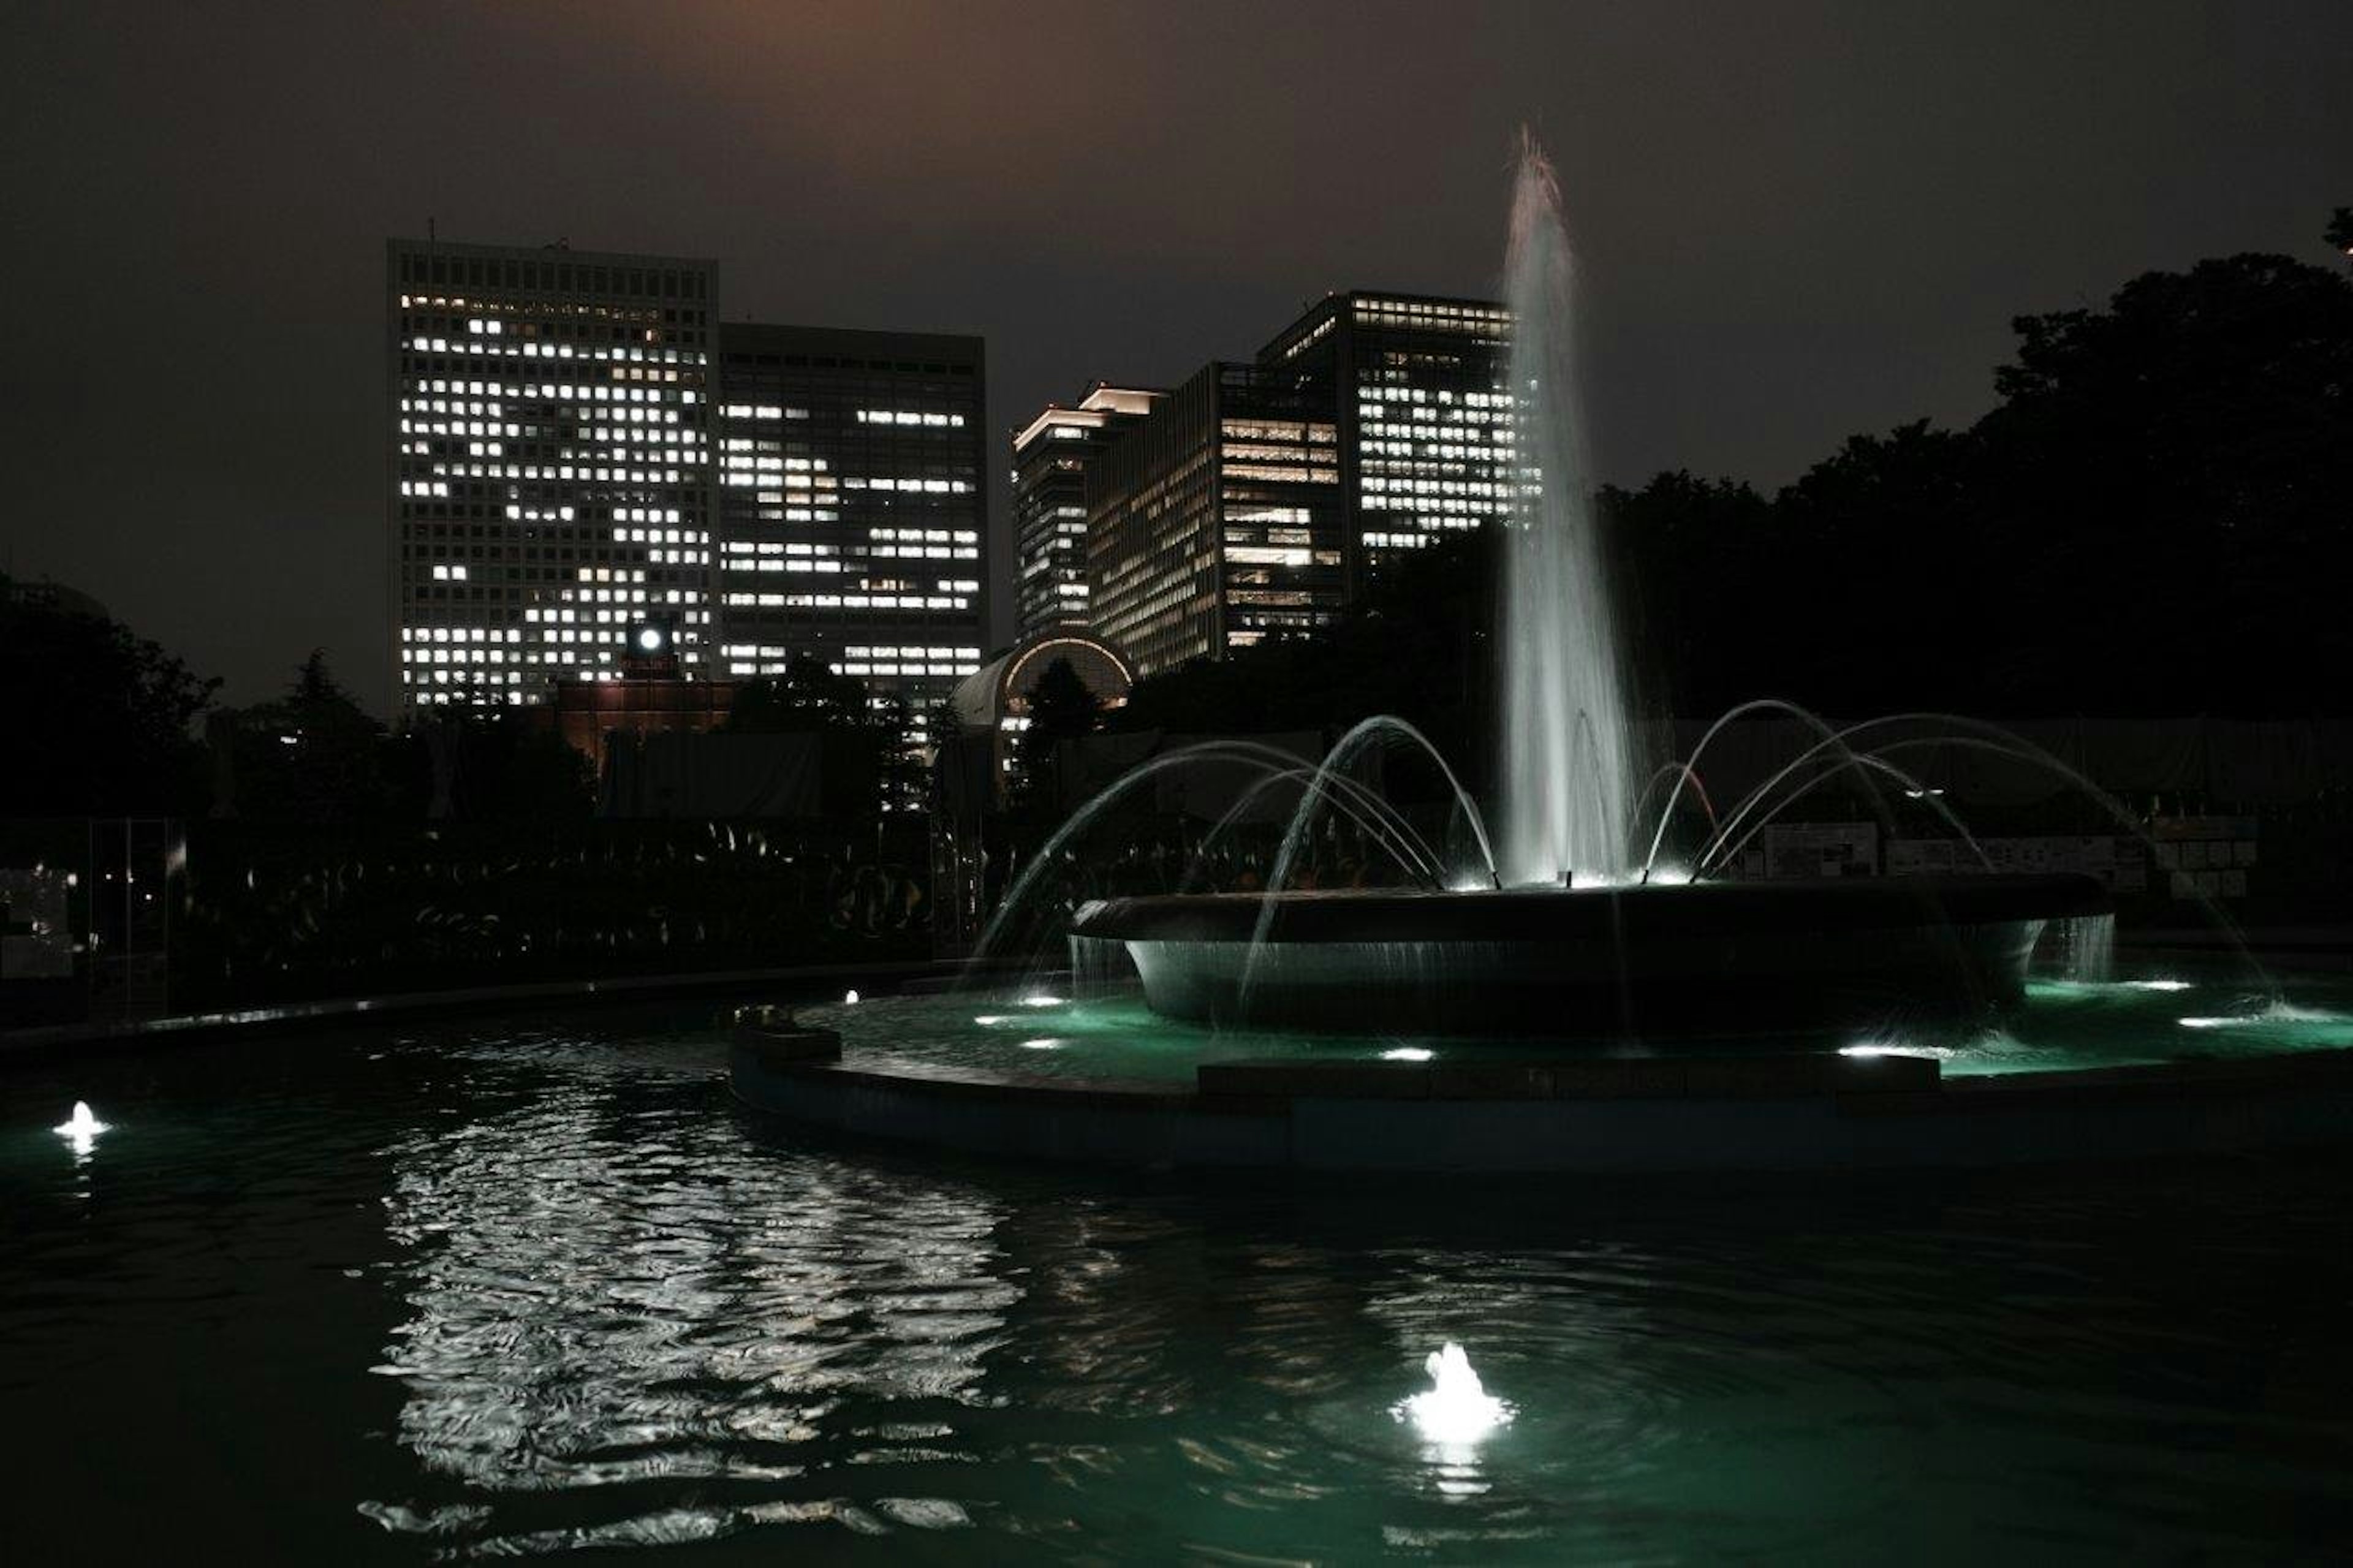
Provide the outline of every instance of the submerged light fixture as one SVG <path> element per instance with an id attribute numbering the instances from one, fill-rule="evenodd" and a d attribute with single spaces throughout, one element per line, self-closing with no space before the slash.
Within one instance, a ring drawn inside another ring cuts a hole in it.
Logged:
<path id="1" fill-rule="evenodd" d="M 1465 1447 L 1475 1444 L 1514 1417 L 1514 1409 L 1506 1402 L 1488 1394 L 1460 1343 L 1449 1341 L 1425 1359 L 1425 1369 L 1432 1381 L 1432 1388 L 1400 1401 L 1391 1411 L 1398 1419 L 1411 1422 L 1423 1440 L 1444 1447 Z"/>
<path id="2" fill-rule="evenodd" d="M 1862 1041 L 1839 1047 L 1837 1054 L 1843 1058 L 1905 1058 L 1919 1059 L 1949 1060 L 1958 1054 L 1953 1047 L 1902 1042 Z"/>
<path id="3" fill-rule="evenodd" d="M 76 1100 L 69 1120 L 53 1129 L 54 1132 L 65 1140 L 77 1156 L 87 1156 L 93 1149 L 99 1135 L 110 1130 L 109 1125 L 99 1121 L 86 1101 Z"/>

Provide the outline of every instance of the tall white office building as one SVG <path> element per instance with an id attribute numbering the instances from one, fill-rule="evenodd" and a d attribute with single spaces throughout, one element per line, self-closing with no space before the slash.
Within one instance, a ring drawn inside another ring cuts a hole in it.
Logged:
<path id="1" fill-rule="evenodd" d="M 400 715 L 446 704 L 531 705 L 545 700 L 554 679 L 616 679 L 626 643 L 659 626 L 691 678 L 710 672 L 714 487 L 711 385 L 717 268 L 712 260 L 394 239 L 387 253 L 390 571 Z"/>

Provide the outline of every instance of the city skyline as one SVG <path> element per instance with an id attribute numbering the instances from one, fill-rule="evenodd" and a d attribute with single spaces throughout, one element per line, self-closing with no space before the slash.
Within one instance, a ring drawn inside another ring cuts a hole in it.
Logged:
<path id="1" fill-rule="evenodd" d="M 314 645 L 364 694 L 385 691 L 377 289 L 385 237 L 425 229 L 484 240 L 723 258 L 731 316 L 976 335 L 988 342 L 992 647 L 1013 632 L 1005 438 L 1028 414 L 1093 379 L 1174 386 L 1208 356 L 1247 354 L 1259 328 L 1336 289 L 1488 295 L 1500 269 L 1506 155 L 1517 125 L 1533 121 L 1556 151 L 1594 308 L 1586 328 L 1599 479 L 1636 483 L 1663 466 L 1780 483 L 1853 431 L 1982 412 L 2013 312 L 2094 304 L 2137 271 L 2248 249 L 2309 257 L 2351 146 L 2336 102 L 2353 21 L 2337 6 L 2281 7 L 2255 19 L 2186 5 L 2069 14 L 1991 6 L 1961 17 L 1822 6 L 1776 16 L 1491 7 L 1445 26 L 1422 11 L 1309 8 L 1275 19 L 1123 15 L 1064 28 L 1043 92 L 1030 36 L 985 10 L 846 14 L 716 6 L 656 18 L 609 11 L 319 16 L 295 6 L 221 18 L 98 5 L 55 17 L 23 57 L 12 116 L 23 233 L 6 265 L 17 296 L 42 300 L 7 371 L 25 463 L 0 569 L 81 589 L 227 681 L 229 701 L 266 699 Z M 123 406 L 137 365 L 137 441 L 93 413 Z M 1220 118 L 1194 89 L 1223 78 L 1244 107 Z M 1277 90 L 1312 69 L 1315 93 Z"/>

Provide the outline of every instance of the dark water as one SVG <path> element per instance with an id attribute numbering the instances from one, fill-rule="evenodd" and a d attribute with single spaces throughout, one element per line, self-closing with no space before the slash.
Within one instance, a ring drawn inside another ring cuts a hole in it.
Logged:
<path id="1" fill-rule="evenodd" d="M 364 1561 L 670 1547 L 691 1562 L 1566 1561 L 2261 1561 L 2328 1556 L 2353 1537 L 2353 1159 L 2314 1157 L 2004 1175 L 1673 1185 L 1206 1183 L 996 1166 L 813 1141 L 733 1106 L 716 1030 L 639 1016 L 635 1022 L 347 1033 L 16 1071 L 0 1079 L 0 1428 L 8 1437 L 0 1561 Z M 1389 1413 L 1450 1338 L 1519 1415 L 1475 1450 L 1433 1451 Z M 114 1127 L 82 1161 L 48 1130 L 79 1097 Z"/>

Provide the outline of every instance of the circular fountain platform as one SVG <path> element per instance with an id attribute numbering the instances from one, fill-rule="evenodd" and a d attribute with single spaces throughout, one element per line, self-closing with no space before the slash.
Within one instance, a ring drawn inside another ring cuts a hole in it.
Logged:
<path id="1" fill-rule="evenodd" d="M 1753 882 L 1464 892 L 1295 891 L 1265 895 L 1229 894 L 1118 899 L 1088 905 L 1071 927 L 1073 956 L 1083 969 L 1107 975 L 1135 973 L 1154 1011 L 1173 1018 L 1314 1030 L 1565 1038 L 1761 1034 L 1979 1016 L 2019 1001 L 2036 942 L 2051 920 L 2107 913 L 2111 904 L 2101 884 L 2084 876 L 2052 875 Z"/>
<path id="2" fill-rule="evenodd" d="M 896 1019 L 871 1006 L 874 1043 L 851 1046 L 827 1027 L 738 1028 L 731 1050 L 731 1084 L 747 1106 L 839 1132 L 990 1155 L 1165 1169 L 1287 1169 L 1308 1172 L 1662 1173 L 1995 1166 L 2280 1149 L 2353 1139 L 2353 1051 L 2346 1015 L 2329 1015 L 2325 1043 L 2267 1041 L 2262 1054 L 2061 1070 L 1947 1074 L 1940 1058 L 1891 1051 L 1519 1058 L 1490 1049 L 1394 1050 L 1374 1059 L 1281 1056 L 1198 1061 L 1186 1080 L 1011 1072 L 925 1057 L 889 1042 Z M 1081 1040 L 1031 1042 L 1071 1045 L 1074 1068 L 1088 1055 Z"/>

